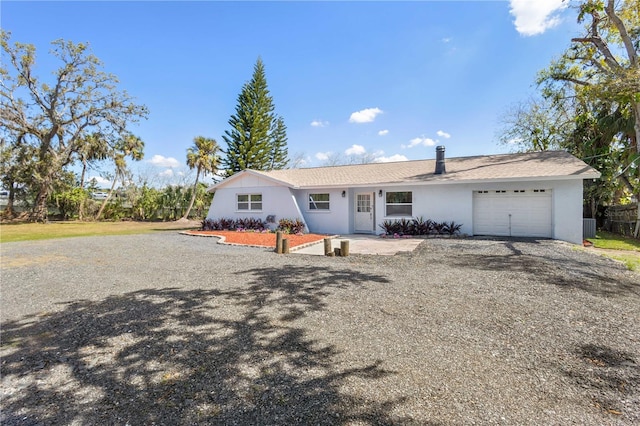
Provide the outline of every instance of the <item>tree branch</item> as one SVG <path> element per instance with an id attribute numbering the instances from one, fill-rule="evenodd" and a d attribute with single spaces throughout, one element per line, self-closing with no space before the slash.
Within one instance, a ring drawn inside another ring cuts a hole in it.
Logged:
<path id="1" fill-rule="evenodd" d="M 575 78 L 561 75 L 553 75 L 550 77 L 556 80 L 560 80 L 573 83 L 577 85 L 578 85 L 586 87 L 588 86 L 592 86 L 592 84 Z"/>
<path id="2" fill-rule="evenodd" d="M 571 41 L 581 43 L 589 43 L 593 44 L 604 57 L 605 62 L 613 69 L 617 70 L 621 69 L 621 65 L 617 61 L 609 49 L 607 45 L 601 38 L 599 35 L 596 34 L 590 37 L 586 37 L 572 38 Z"/>
<path id="3" fill-rule="evenodd" d="M 632 67 L 638 67 L 638 55 L 635 49 L 630 36 L 629 35 L 624 24 L 620 18 L 615 12 L 614 5 L 614 0 L 608 0 L 605 10 L 607 15 L 611 20 L 615 26 L 619 33 L 626 50 L 629 57 L 630 61 Z"/>

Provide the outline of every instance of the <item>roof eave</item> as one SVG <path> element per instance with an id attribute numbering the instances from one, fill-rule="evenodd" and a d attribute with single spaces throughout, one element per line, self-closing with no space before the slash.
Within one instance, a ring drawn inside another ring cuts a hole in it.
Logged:
<path id="1" fill-rule="evenodd" d="M 593 173 L 582 173 L 578 175 L 545 176 L 523 177 L 508 177 L 475 179 L 448 179 L 445 177 L 419 181 L 403 181 L 387 182 L 367 183 L 355 184 L 311 185 L 289 186 L 294 189 L 347 188 L 362 188 L 375 186 L 380 187 L 426 185 L 472 184 L 489 183 L 503 183 L 523 182 L 546 181 L 561 181 L 574 180 L 597 179 L 602 175 L 595 170 Z"/>
<path id="2" fill-rule="evenodd" d="M 249 169 L 245 169 L 207 188 L 207 192 L 215 192 L 215 190 L 219 188 L 227 185 L 231 182 L 243 177 L 248 174 L 254 176 L 262 178 L 271 182 L 279 184 L 279 185 L 295 189 L 299 187 L 288 182 L 271 177 L 258 171 L 253 170 Z"/>

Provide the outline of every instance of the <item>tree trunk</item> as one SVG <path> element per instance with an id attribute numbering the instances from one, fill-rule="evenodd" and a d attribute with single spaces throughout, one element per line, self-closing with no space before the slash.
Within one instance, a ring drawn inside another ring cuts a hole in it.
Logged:
<path id="1" fill-rule="evenodd" d="M 634 124 L 635 138 L 636 152 L 640 155 L 640 102 L 636 102 L 636 103 L 632 105 L 634 113 L 635 122 Z M 634 232 L 633 234 L 636 239 L 640 236 L 640 191 L 636 194 L 637 202 L 636 206 L 637 210 L 637 214 Z"/>
<path id="2" fill-rule="evenodd" d="M 82 200 L 81 201 L 78 210 L 78 220 L 82 221 L 84 218 L 84 208 L 86 200 L 84 199 Z"/>
<path id="3" fill-rule="evenodd" d="M 81 174 L 80 183 L 80 187 L 83 188 L 84 186 L 85 177 L 86 173 L 87 165 L 86 161 L 83 158 L 82 162 L 82 166 L 83 165 Z"/>
<path id="4" fill-rule="evenodd" d="M 640 234 L 640 194 L 635 195 L 637 196 L 639 200 L 636 204 L 637 214 L 635 227 L 633 235 L 637 239 Z"/>
<path id="5" fill-rule="evenodd" d="M 190 212 L 193 206 L 196 197 L 197 191 L 197 186 L 200 172 L 200 168 L 198 167 L 196 175 L 196 178 L 193 190 L 193 193 L 188 207 L 186 212 L 182 218 L 187 219 Z"/>
<path id="6" fill-rule="evenodd" d="M 42 170 L 42 167 L 38 172 L 46 177 L 39 181 L 38 195 L 36 196 L 36 200 L 31 210 L 31 214 L 29 217 L 29 221 L 34 222 L 46 223 L 49 218 L 49 211 L 47 208 L 47 201 L 49 197 L 49 193 L 53 179 L 52 173 L 48 170 Z"/>
<path id="7" fill-rule="evenodd" d="M 84 184 L 87 166 L 86 160 L 83 157 L 82 164 L 83 164 L 80 181 L 80 188 L 84 189 Z M 81 222 L 82 221 L 84 217 L 84 212 L 85 204 L 86 200 L 83 199 L 80 204 L 79 207 L 78 214 L 78 218 Z"/>
<path id="8" fill-rule="evenodd" d="M 14 209 L 15 193 L 15 187 L 13 181 L 9 186 L 9 191 L 7 203 L 7 206 L 6 206 L 3 214 L 6 219 L 12 219 L 16 217 L 16 213 Z"/>
<path id="9" fill-rule="evenodd" d="M 48 216 L 47 201 L 49 193 L 49 185 L 47 181 L 46 181 L 41 184 L 34 205 L 31 212 L 29 220 L 32 222 L 36 222 L 45 223 L 48 221 Z"/>
<path id="10" fill-rule="evenodd" d="M 97 214 L 96 215 L 96 220 L 100 220 L 100 218 L 107 203 L 110 199 L 113 193 L 118 177 L 117 173 L 112 183 L 112 185 L 108 193 L 106 198 L 103 201 Z"/>
<path id="11" fill-rule="evenodd" d="M 56 155 L 49 152 L 51 138 L 56 133 L 52 133 L 50 137 L 45 138 L 37 156 L 38 161 L 35 170 L 34 177 L 36 178 L 34 183 L 38 190 L 37 196 L 29 218 L 30 222 L 39 222 L 44 223 L 48 221 L 48 213 L 47 202 L 52 186 L 53 181 L 57 171 L 61 169 L 58 165 Z"/>

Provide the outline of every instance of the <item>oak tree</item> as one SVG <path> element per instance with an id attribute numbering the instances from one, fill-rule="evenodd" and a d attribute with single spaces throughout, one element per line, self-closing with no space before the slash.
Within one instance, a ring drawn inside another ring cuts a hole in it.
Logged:
<path id="1" fill-rule="evenodd" d="M 59 40 L 53 41 L 51 53 L 60 63 L 60 67 L 53 72 L 53 78 L 49 81 L 42 80 L 35 74 L 36 50 L 33 45 L 21 43 L 10 43 L 10 34 L 2 30 L 0 37 L 3 59 L 0 68 L 0 129 L 3 139 L 14 140 L 34 153 L 27 165 L 33 169 L 28 184 L 36 194 L 30 217 L 31 221 L 47 221 L 47 202 L 54 180 L 84 152 L 88 134 L 100 133 L 102 142 L 114 148 L 119 141 L 131 136 L 128 126 L 147 116 L 147 107 L 136 104 L 126 91 L 117 90 L 118 80 L 115 76 L 104 71 L 102 62 L 91 53 L 87 44 Z"/>
<path id="2" fill-rule="evenodd" d="M 634 232 L 637 237 L 640 233 L 640 63 L 639 59 L 640 41 L 640 9 L 637 0 L 584 0 L 579 5 L 578 22 L 586 24 L 584 36 L 572 38 L 570 48 L 541 73 L 539 82 L 543 84 L 544 93 L 557 99 L 564 98 L 588 99 L 592 105 L 598 105 L 600 114 L 604 105 L 608 113 L 598 119 L 600 125 L 610 124 L 606 131 L 600 131 L 600 137 L 591 140 L 607 144 L 613 158 L 619 159 L 616 176 L 626 184 L 638 200 L 638 214 Z"/>

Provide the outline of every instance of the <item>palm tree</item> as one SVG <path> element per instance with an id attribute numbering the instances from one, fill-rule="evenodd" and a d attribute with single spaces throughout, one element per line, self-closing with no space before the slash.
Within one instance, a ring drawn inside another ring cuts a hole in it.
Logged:
<path id="1" fill-rule="evenodd" d="M 106 205 L 109 201 L 113 193 L 116 183 L 119 178 L 124 179 L 127 170 L 126 165 L 126 157 L 128 156 L 137 161 L 141 160 L 144 155 L 143 151 L 144 147 L 144 142 L 139 137 L 132 135 L 128 135 L 117 142 L 111 153 L 116 168 L 113 182 L 106 198 L 104 199 L 96 216 L 96 220 L 99 220 Z"/>
<path id="2" fill-rule="evenodd" d="M 99 132 L 86 135 L 83 139 L 84 142 L 78 151 L 78 156 L 82 164 L 82 168 L 80 180 L 80 188 L 84 189 L 85 179 L 87 169 L 90 167 L 90 163 L 107 159 L 109 152 L 109 148 L 107 142 Z M 84 211 L 85 199 L 79 204 L 78 216 L 79 220 L 83 220 L 84 216 Z"/>
<path id="3" fill-rule="evenodd" d="M 198 136 L 194 138 L 194 145 L 187 150 L 187 165 L 191 170 L 196 169 L 196 177 L 189 206 L 182 219 L 187 219 L 196 198 L 198 182 L 201 172 L 205 177 L 207 173 L 213 173 L 217 172 L 219 163 L 219 158 L 217 154 L 220 148 L 215 139 L 211 138 L 206 138 L 202 136 Z"/>
<path id="4" fill-rule="evenodd" d="M 82 168 L 80 180 L 80 187 L 84 188 L 86 172 L 92 162 L 106 160 L 109 154 L 108 144 L 100 133 L 92 133 L 83 137 L 83 144 L 78 150 L 78 157 L 82 164 Z"/>

